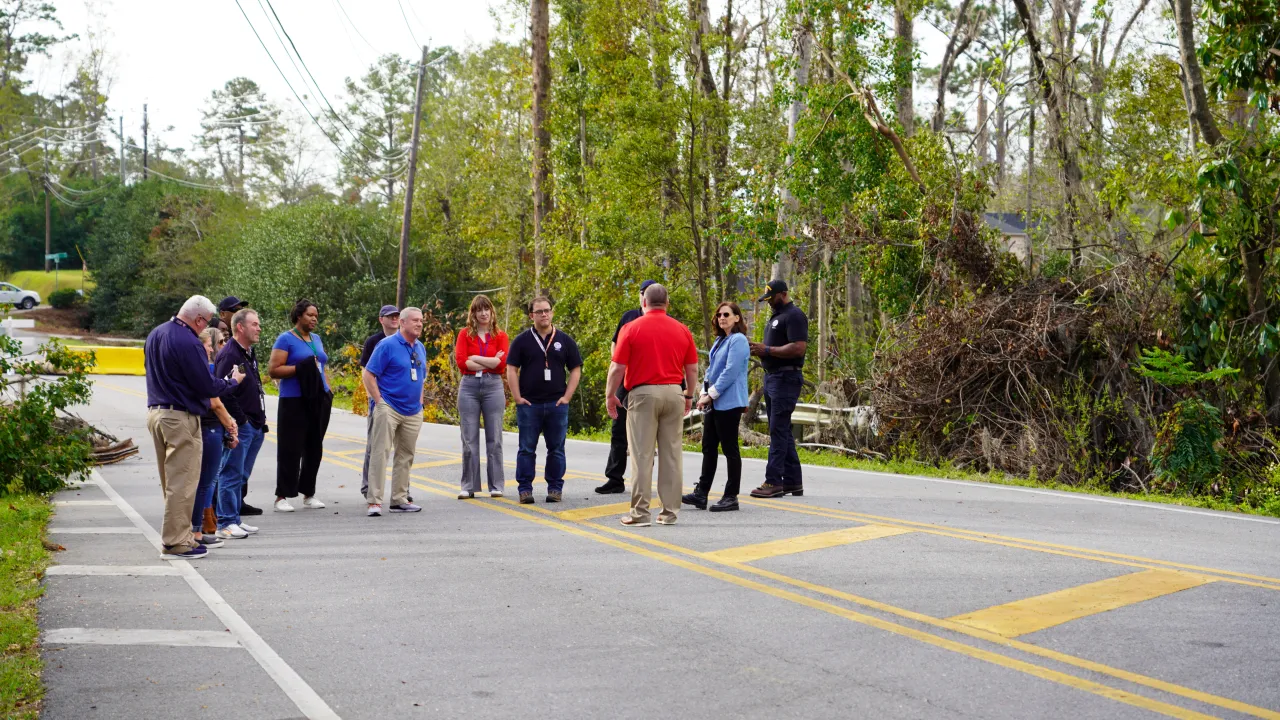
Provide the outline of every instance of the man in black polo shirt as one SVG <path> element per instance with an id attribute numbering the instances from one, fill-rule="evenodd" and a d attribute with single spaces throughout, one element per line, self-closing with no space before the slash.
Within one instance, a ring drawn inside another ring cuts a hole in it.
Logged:
<path id="1" fill-rule="evenodd" d="M 382 329 L 375 332 L 365 340 L 358 365 L 361 369 L 365 368 L 378 344 L 385 338 L 395 334 L 399 328 L 400 310 L 394 305 L 384 305 L 380 310 L 378 319 Z M 366 442 L 366 449 L 363 462 L 361 496 L 367 496 L 370 459 L 370 452 L 373 424 L 372 402 L 367 415 Z M 412 496 L 407 499 L 412 503 Z"/>
<path id="2" fill-rule="evenodd" d="M 763 343 L 750 343 L 751 354 L 760 358 L 765 371 L 765 391 L 770 432 L 770 440 L 764 484 L 750 492 L 754 498 L 775 498 L 790 494 L 798 496 L 803 494 L 802 471 L 793 436 L 791 419 L 803 385 L 803 367 L 808 339 L 808 320 L 806 315 L 790 301 L 787 284 L 780 279 L 768 283 L 766 292 L 759 300 L 769 302 L 773 312 L 764 332 Z"/>
<path id="3" fill-rule="evenodd" d="M 544 474 L 548 487 L 546 502 L 561 502 L 566 464 L 564 448 L 567 432 L 569 403 L 579 384 L 583 362 L 578 347 L 572 337 L 554 326 L 551 300 L 537 296 L 530 304 L 530 317 L 534 325 L 511 340 L 507 361 L 507 382 L 516 411 L 519 439 L 516 472 L 520 504 L 534 503 L 532 487 L 536 466 L 536 450 L 539 436 L 543 436 L 547 452 Z"/>
<path id="4" fill-rule="evenodd" d="M 596 488 L 595 493 L 606 494 L 621 493 L 625 492 L 625 483 L 624 479 L 628 463 L 628 446 L 626 424 L 626 405 L 627 391 L 624 385 L 620 385 L 617 394 L 619 400 L 618 417 L 612 420 L 611 429 L 610 450 L 605 470 L 606 483 Z M 644 312 L 639 308 L 627 310 L 618 322 L 611 344 L 610 355 L 612 355 L 623 327 L 642 316 Z M 652 280 L 644 280 L 640 287 L 641 299 L 647 287 L 657 283 Z"/>
<path id="5" fill-rule="evenodd" d="M 233 332 L 232 339 L 225 343 L 215 359 L 215 377 L 228 377 L 233 367 L 245 372 L 245 378 L 238 386 L 219 397 L 227 411 L 236 422 L 239 442 L 235 448 L 223 450 L 220 470 L 217 477 L 216 506 L 218 521 L 217 536 L 222 539 L 241 538 L 257 532 L 257 528 L 244 522 L 245 509 L 262 511 L 242 503 L 247 491 L 247 482 L 252 473 L 260 449 L 268 429 L 264 395 L 255 347 L 260 338 L 261 329 L 259 315 L 253 309 L 243 308 L 234 313 L 229 323 Z"/>

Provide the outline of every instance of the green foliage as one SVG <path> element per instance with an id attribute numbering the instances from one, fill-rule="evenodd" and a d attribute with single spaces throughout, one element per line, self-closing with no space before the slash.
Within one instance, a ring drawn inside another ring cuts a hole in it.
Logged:
<path id="1" fill-rule="evenodd" d="M 1208 372 L 1196 371 L 1190 362 L 1183 356 L 1174 354 L 1159 348 L 1146 348 L 1141 351 L 1141 357 L 1134 369 L 1140 376 L 1147 377 L 1169 388 L 1188 386 L 1200 382 L 1215 382 L 1240 372 L 1235 368 L 1216 368 Z"/>
<path id="2" fill-rule="evenodd" d="M 21 345 L 12 338 L 0 335 L 0 396 L 16 382 L 7 375 L 11 371 L 20 376 L 34 377 L 51 370 L 59 376 L 49 381 L 30 383 L 23 389 L 16 389 L 17 398 L 10 402 L 0 402 L 0 495 L 22 493 L 49 493 L 61 488 L 69 477 L 86 475 L 90 467 L 91 444 L 81 434 L 67 432 L 59 426 L 58 412 L 76 404 L 87 402 L 91 394 L 91 384 L 85 374 L 94 363 L 93 352 L 71 352 L 54 340 L 40 347 L 46 363 L 21 359 Z"/>
<path id="3" fill-rule="evenodd" d="M 49 561 L 49 553 L 43 545 L 44 530 L 52 513 L 51 505 L 44 496 L 32 494 L 6 496 L 0 503 L 0 629 L 0 716 L 16 720 L 36 720 L 43 691 L 40 677 L 42 668 L 37 617 L 37 602 L 45 589 L 40 580 Z"/>
<path id="4" fill-rule="evenodd" d="M 83 298 L 75 289 L 69 288 L 62 288 L 50 294 L 47 299 L 49 305 L 56 309 L 66 309 L 74 307 L 80 304 Z"/>
<path id="5" fill-rule="evenodd" d="M 1178 403 L 1163 419 L 1150 455 L 1150 461 L 1158 479 L 1176 486 L 1180 485 L 1194 492 L 1204 492 L 1209 482 L 1220 470 L 1222 463 L 1216 444 L 1222 439 L 1221 414 L 1217 408 L 1198 399 L 1187 399 Z"/>

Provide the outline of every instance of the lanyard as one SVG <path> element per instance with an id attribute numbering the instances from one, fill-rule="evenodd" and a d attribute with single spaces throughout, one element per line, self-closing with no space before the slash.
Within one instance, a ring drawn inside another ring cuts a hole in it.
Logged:
<path id="1" fill-rule="evenodd" d="M 549 349 L 552 345 L 556 332 L 554 327 L 545 347 L 536 329 L 530 328 L 538 345 L 544 354 L 544 367 L 549 369 Z"/>
<path id="2" fill-rule="evenodd" d="M 419 365 L 415 346 L 405 343 L 404 346 L 409 356 L 410 364 L 415 371 Z"/>
<path id="3" fill-rule="evenodd" d="M 310 347 L 314 356 L 318 359 L 318 352 L 316 351 L 316 347 L 313 340 L 307 340 L 302 338 L 302 337 L 295 328 L 292 332 L 296 336 Z"/>
<path id="4" fill-rule="evenodd" d="M 489 343 L 492 341 L 493 335 L 490 331 L 487 339 L 483 340 L 482 341 L 479 335 L 476 336 L 477 343 L 479 347 L 479 355 L 483 357 L 488 357 L 488 351 Z"/>

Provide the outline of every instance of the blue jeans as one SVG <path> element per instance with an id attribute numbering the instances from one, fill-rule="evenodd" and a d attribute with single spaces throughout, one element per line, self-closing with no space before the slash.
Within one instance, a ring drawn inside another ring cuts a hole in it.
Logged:
<path id="1" fill-rule="evenodd" d="M 202 443 L 201 469 L 192 512 L 192 532 L 201 532 L 205 508 L 213 506 L 213 500 L 222 453 L 224 431 L 220 424 L 209 427 L 202 424 L 200 431 Z"/>
<path id="2" fill-rule="evenodd" d="M 516 465 L 516 477 L 519 493 L 531 492 L 536 469 L 536 452 L 539 435 L 544 438 L 547 454 L 544 474 L 548 487 L 548 492 L 562 492 L 566 465 L 564 449 L 568 422 L 568 405 L 558 405 L 554 402 L 528 405 L 516 405 L 516 418 L 519 431 L 519 448 Z"/>
<path id="3" fill-rule="evenodd" d="M 252 472 L 259 451 L 264 441 L 264 431 L 246 423 L 238 426 L 238 435 L 239 443 L 235 448 L 223 451 L 222 469 L 219 473 L 217 483 L 217 509 L 219 530 L 241 522 L 240 512 L 242 504 L 242 488 Z"/>
<path id="4" fill-rule="evenodd" d="M 768 414 L 770 438 L 765 476 L 766 483 L 792 489 L 800 489 L 802 485 L 802 473 L 793 435 L 791 419 L 802 388 L 803 373 L 796 371 L 766 373 L 764 383 Z"/>

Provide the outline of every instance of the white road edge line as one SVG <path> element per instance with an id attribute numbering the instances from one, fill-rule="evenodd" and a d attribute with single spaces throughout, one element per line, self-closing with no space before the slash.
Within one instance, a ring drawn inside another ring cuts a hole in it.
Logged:
<path id="1" fill-rule="evenodd" d="M 157 646 L 239 648 L 240 644 L 234 634 L 226 631 L 195 631 L 144 629 L 80 628 L 55 628 L 44 631 L 42 638 L 43 643 L 51 645 L 73 644 L 124 645 L 146 645 Z"/>
<path id="2" fill-rule="evenodd" d="M 46 568 L 45 575 L 62 576 L 178 576 L 182 574 L 180 570 L 169 565 L 128 566 L 118 565 L 54 565 Z"/>
<path id="3" fill-rule="evenodd" d="M 139 529 L 133 526 L 103 526 L 99 527 L 62 527 L 50 528 L 46 531 L 51 534 L 140 534 Z"/>
<path id="4" fill-rule="evenodd" d="M 186 560 L 176 560 L 171 562 L 189 585 L 231 632 L 232 636 L 247 650 L 307 718 L 314 720 L 341 720 L 327 704 L 252 628 Z M 133 523 L 160 553 L 163 548 L 161 537 L 123 497 L 95 469 L 90 473 L 103 491 Z"/>

